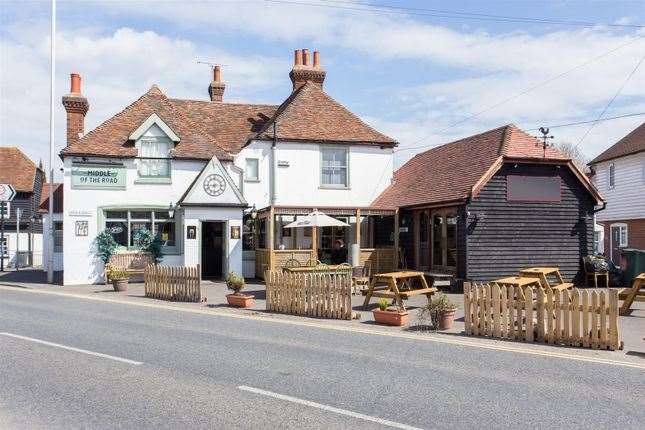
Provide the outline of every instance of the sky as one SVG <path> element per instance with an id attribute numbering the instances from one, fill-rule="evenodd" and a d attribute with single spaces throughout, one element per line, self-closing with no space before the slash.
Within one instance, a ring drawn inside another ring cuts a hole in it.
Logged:
<path id="1" fill-rule="evenodd" d="M 210 66 L 197 61 L 222 64 L 226 89 L 224 101 L 280 104 L 292 91 L 289 76 L 295 49 L 320 50 L 322 67 L 326 70 L 325 91 L 373 127 L 401 142 L 395 153 L 396 168 L 419 151 L 513 122 L 536 136 L 538 127 L 549 126 L 555 142 L 576 144 L 591 159 L 645 121 L 645 115 L 569 127 L 552 126 L 636 113 L 645 113 L 645 13 L 644 1 L 455 1 L 333 0 L 183 1 L 58 1 L 55 100 L 55 135 L 56 153 L 65 146 L 65 113 L 60 100 L 69 90 L 69 73 L 80 73 L 90 106 L 86 119 L 86 133 L 127 106 L 156 83 L 169 97 L 207 100 L 211 73 Z M 18 146 L 35 161 L 48 159 L 49 132 L 50 2 L 0 0 L 0 146 Z"/>

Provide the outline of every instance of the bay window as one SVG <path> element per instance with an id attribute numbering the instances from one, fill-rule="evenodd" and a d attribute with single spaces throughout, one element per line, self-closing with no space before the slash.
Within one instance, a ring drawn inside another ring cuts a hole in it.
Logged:
<path id="1" fill-rule="evenodd" d="M 328 188 L 349 188 L 349 178 L 348 174 L 349 170 L 349 151 L 347 147 L 321 147 L 321 187 Z"/>

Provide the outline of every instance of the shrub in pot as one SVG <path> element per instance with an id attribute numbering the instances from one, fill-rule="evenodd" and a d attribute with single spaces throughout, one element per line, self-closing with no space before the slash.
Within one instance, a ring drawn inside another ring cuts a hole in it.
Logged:
<path id="1" fill-rule="evenodd" d="M 445 294 L 439 294 L 429 302 L 425 307 L 421 309 L 419 316 L 420 321 L 430 319 L 433 327 L 436 330 L 447 330 L 452 328 L 457 307 Z"/>
<path id="2" fill-rule="evenodd" d="M 107 278 L 112 282 L 113 288 L 116 292 L 123 291 L 127 291 L 129 282 L 128 274 L 126 270 L 108 264 L 106 267 Z"/>
<path id="3" fill-rule="evenodd" d="M 383 298 L 379 300 L 379 308 L 374 310 L 373 311 L 374 318 L 376 323 L 387 325 L 396 326 L 400 326 L 407 325 L 409 321 L 409 315 L 407 311 L 404 311 L 397 308 L 393 308 L 389 307 L 387 299 Z"/>
<path id="4" fill-rule="evenodd" d="M 244 276 L 238 275 L 234 272 L 230 272 L 227 278 L 226 282 L 228 289 L 232 290 L 234 293 L 226 295 L 228 304 L 231 306 L 236 307 L 247 308 L 252 306 L 254 297 L 253 295 L 245 294 L 241 293 L 241 291 L 245 285 L 245 281 Z"/>

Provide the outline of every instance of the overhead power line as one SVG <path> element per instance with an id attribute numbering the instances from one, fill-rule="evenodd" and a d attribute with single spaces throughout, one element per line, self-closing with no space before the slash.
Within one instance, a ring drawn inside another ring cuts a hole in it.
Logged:
<path id="1" fill-rule="evenodd" d="M 545 125 L 550 129 L 557 128 L 574 126 L 587 124 L 607 121 L 619 119 L 632 117 L 641 116 L 645 115 L 645 112 L 639 112 L 637 113 L 633 113 L 615 116 L 611 117 L 607 117 L 600 119 L 595 119 L 591 120 L 581 121 L 551 125 Z M 535 127 L 537 128 L 525 129 L 525 131 L 537 131 L 541 127 Z"/>
<path id="2" fill-rule="evenodd" d="M 586 66 L 607 56 L 641 39 L 645 38 L 645 34 L 637 36 L 631 40 L 612 49 L 604 52 L 588 60 L 532 86 L 500 101 L 475 113 L 453 123 L 437 132 L 425 136 L 411 143 L 414 145 L 426 139 L 433 134 L 439 135 L 456 126 L 464 123 L 479 116 L 533 91 L 569 74 L 574 71 Z M 424 145 L 412 146 L 400 149 L 396 152 L 406 151 L 434 146 L 426 144 Z"/>
<path id="3" fill-rule="evenodd" d="M 616 92 L 611 99 L 607 103 L 595 122 L 592 122 L 591 125 L 580 139 L 578 142 L 578 146 L 582 143 L 589 134 L 596 124 L 604 115 L 608 109 L 615 100 L 620 94 L 629 81 L 639 68 L 645 59 L 645 54 L 639 61 L 634 68 L 628 75 Z"/>
<path id="4" fill-rule="evenodd" d="M 275 3 L 299 5 L 344 10 L 364 12 L 378 14 L 391 14 L 422 16 L 461 20 L 470 20 L 500 22 L 515 23 L 523 23 L 546 24 L 586 27 L 594 27 L 601 26 L 625 28 L 645 28 L 645 25 L 633 24 L 604 23 L 583 21 L 509 16 L 479 13 L 465 12 L 424 8 L 417 8 L 371 3 L 360 3 L 348 1 L 336 0 L 321 0 L 322 2 L 314 2 L 303 0 L 265 0 L 266 2 Z"/>

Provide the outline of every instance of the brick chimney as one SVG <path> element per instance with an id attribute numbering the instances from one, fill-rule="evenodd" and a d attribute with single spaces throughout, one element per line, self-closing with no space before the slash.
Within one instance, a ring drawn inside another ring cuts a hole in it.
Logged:
<path id="1" fill-rule="evenodd" d="M 82 95 L 81 90 L 81 76 L 75 73 L 71 73 L 71 86 L 70 93 L 62 97 L 62 103 L 67 113 L 67 145 L 70 145 L 76 142 L 84 133 L 84 122 L 85 116 L 89 108 L 89 104 L 87 98 Z"/>
<path id="2" fill-rule="evenodd" d="M 322 88 L 326 73 L 320 66 L 320 55 L 318 51 L 314 51 L 313 56 L 313 64 L 310 63 L 309 49 L 303 49 L 301 50 L 296 50 L 294 57 L 294 65 L 289 75 L 292 82 L 294 91 L 299 88 L 307 82 L 311 82 L 321 88 Z"/>
<path id="3" fill-rule="evenodd" d="M 221 81 L 221 68 L 219 65 L 215 65 L 213 69 L 213 80 L 210 85 L 208 89 L 211 101 L 216 102 L 222 102 L 225 89 L 226 85 Z"/>

